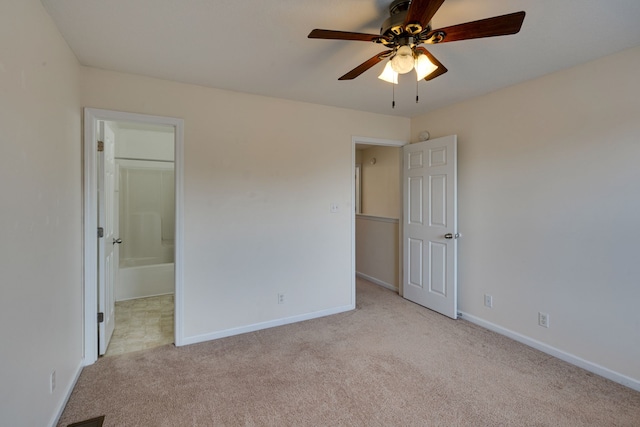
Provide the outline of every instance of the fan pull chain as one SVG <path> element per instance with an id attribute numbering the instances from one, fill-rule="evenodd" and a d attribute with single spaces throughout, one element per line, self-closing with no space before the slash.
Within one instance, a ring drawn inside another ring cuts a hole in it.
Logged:
<path id="1" fill-rule="evenodd" d="M 418 86 L 418 81 L 416 81 L 416 103 L 419 103 L 419 99 Z"/>
<path id="2" fill-rule="evenodd" d="M 392 92 L 393 96 L 392 101 L 392 109 L 396 108 L 395 107 L 395 84 L 392 84 Z"/>

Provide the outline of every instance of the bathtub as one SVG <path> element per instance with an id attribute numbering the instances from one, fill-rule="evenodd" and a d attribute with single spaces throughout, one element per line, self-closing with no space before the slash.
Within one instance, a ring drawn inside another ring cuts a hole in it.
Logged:
<path id="1" fill-rule="evenodd" d="M 144 265 L 128 262 L 120 266 L 116 288 L 116 301 L 126 300 L 174 293 L 175 283 L 175 270 L 174 263 L 167 263 Z"/>

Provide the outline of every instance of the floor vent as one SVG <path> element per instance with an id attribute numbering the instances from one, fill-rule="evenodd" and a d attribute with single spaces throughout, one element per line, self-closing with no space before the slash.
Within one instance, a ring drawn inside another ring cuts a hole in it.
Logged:
<path id="1" fill-rule="evenodd" d="M 102 427 L 105 416 L 101 416 L 99 417 L 98 417 L 83 421 L 70 424 L 66 427 Z"/>

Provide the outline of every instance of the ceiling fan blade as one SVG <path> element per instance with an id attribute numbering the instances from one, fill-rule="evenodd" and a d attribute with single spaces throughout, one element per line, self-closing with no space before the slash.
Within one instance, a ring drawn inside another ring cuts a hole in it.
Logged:
<path id="1" fill-rule="evenodd" d="M 386 39 L 386 38 L 376 34 L 370 34 L 351 32 L 329 30 L 319 29 L 313 29 L 308 36 L 308 38 L 329 39 L 342 40 L 365 41 L 375 41 L 381 39 Z"/>
<path id="2" fill-rule="evenodd" d="M 421 24 L 422 28 L 425 29 L 437 11 L 445 1 L 443 0 L 412 0 L 410 4 L 404 24 L 405 28 L 409 24 L 417 23 Z"/>
<path id="3" fill-rule="evenodd" d="M 357 77 L 393 53 L 393 50 L 389 50 L 380 53 L 374 56 L 353 69 L 339 78 L 338 80 L 351 80 Z"/>
<path id="4" fill-rule="evenodd" d="M 415 48 L 415 51 L 425 54 L 433 64 L 439 67 L 434 71 L 425 77 L 424 80 L 427 81 L 431 80 L 447 72 L 449 70 L 424 47 L 420 46 Z"/>
<path id="5" fill-rule="evenodd" d="M 436 35 L 435 43 L 441 43 L 480 38 L 515 34 L 520 31 L 525 15 L 525 11 L 514 13 L 451 26 L 431 31 L 427 36 Z M 440 32 L 444 33 L 444 38 L 438 42 L 437 37 Z"/>

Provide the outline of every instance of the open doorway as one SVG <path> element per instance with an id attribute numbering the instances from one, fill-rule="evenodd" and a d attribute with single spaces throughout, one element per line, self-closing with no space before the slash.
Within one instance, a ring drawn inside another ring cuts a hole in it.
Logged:
<path id="1" fill-rule="evenodd" d="M 113 212 L 114 223 L 117 227 L 112 243 L 116 249 L 113 290 L 114 306 L 114 329 L 106 345 L 98 344 L 100 355 L 109 356 L 147 349 L 174 342 L 174 338 L 175 214 L 175 134 L 173 126 L 117 121 L 99 121 L 99 128 L 108 130 L 114 141 L 114 160 L 115 178 Z"/>
<path id="2" fill-rule="evenodd" d="M 85 364 L 93 364 L 99 355 L 119 354 L 169 343 L 181 344 L 182 270 L 182 161 L 183 122 L 179 119 L 124 113 L 105 110 L 85 109 L 84 173 L 85 249 Z"/>
<path id="3" fill-rule="evenodd" d="M 402 161 L 402 147 L 407 143 L 403 141 L 385 140 L 373 138 L 353 137 L 353 167 L 354 175 L 353 206 L 355 206 L 353 226 L 354 278 L 363 279 L 401 294 L 401 258 L 402 188 L 401 183 Z"/>
<path id="4" fill-rule="evenodd" d="M 364 218 L 354 212 L 352 249 L 353 259 L 354 302 L 356 277 L 395 291 L 402 297 L 454 319 L 458 317 L 457 306 L 457 240 L 460 235 L 457 228 L 457 135 L 451 135 L 409 145 L 368 138 L 353 138 L 352 175 L 355 178 L 356 164 L 377 164 L 379 160 L 375 156 L 363 154 L 356 157 L 357 144 L 403 147 L 400 157 L 396 160 L 402 189 L 398 189 L 400 209 L 396 229 L 393 218 Z M 363 273 L 361 259 L 364 255 L 360 249 L 367 249 L 367 266 L 372 266 L 373 274 Z M 390 275 L 389 281 L 381 280 L 374 275 L 388 273 L 397 268 L 397 275 Z M 384 255 L 395 241 L 397 245 L 397 254 Z M 355 179 L 352 182 L 352 200 L 354 207 L 357 191 Z M 363 188 L 366 180 L 366 171 L 362 171 L 361 178 Z M 366 214 L 366 201 L 362 200 L 362 211 Z M 390 284 L 390 280 L 397 280 L 397 287 Z"/>

